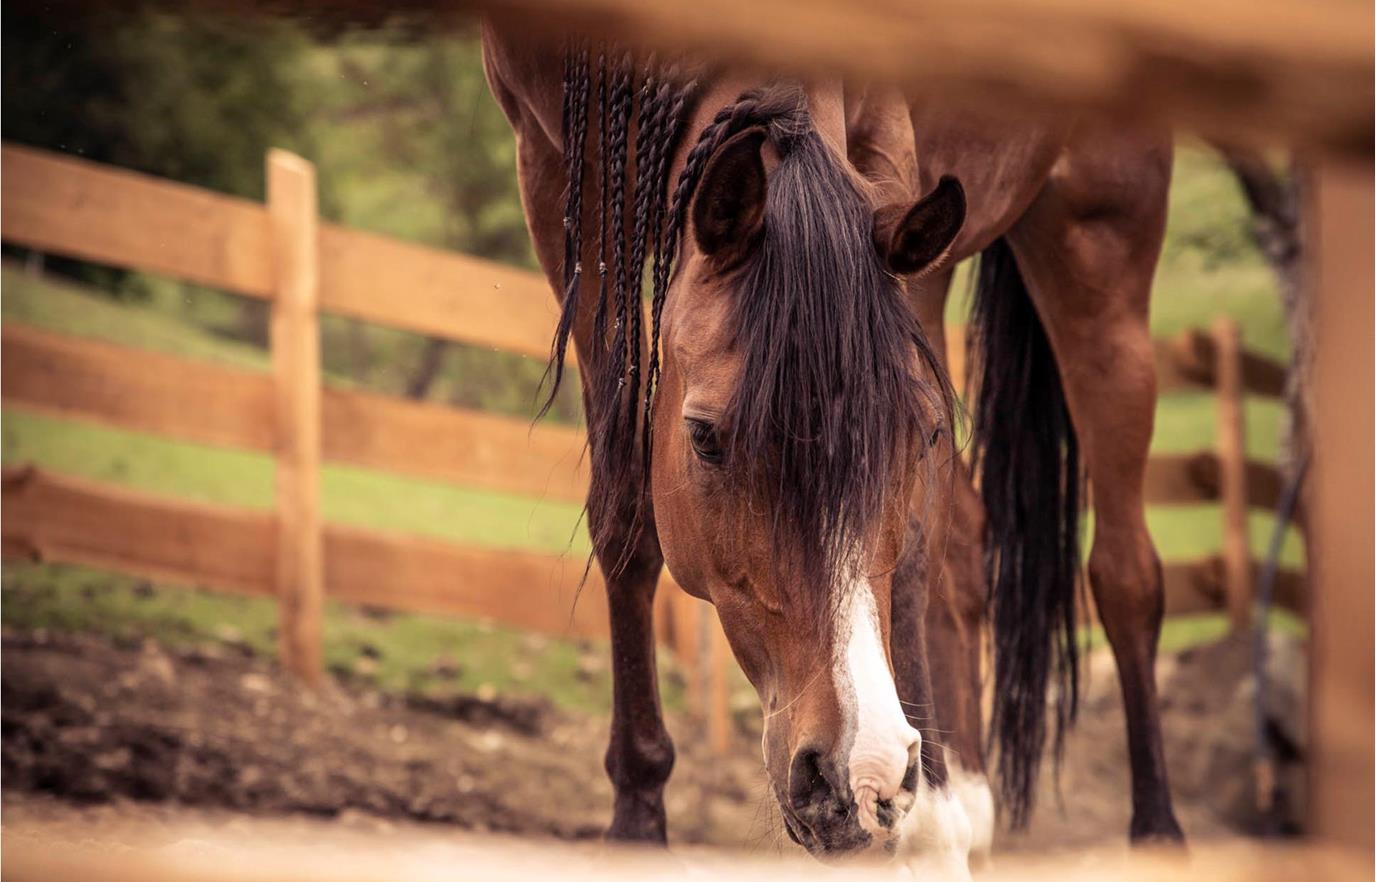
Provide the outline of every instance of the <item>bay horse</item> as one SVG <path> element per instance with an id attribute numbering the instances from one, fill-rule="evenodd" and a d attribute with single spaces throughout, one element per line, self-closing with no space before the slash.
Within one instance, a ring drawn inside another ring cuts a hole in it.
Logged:
<path id="1" fill-rule="evenodd" d="M 590 535 L 608 590 L 613 660 L 613 715 L 606 767 L 616 792 L 609 838 L 665 842 L 663 789 L 675 759 L 656 691 L 653 594 L 664 564 L 684 590 L 715 605 L 731 648 L 762 701 L 764 763 L 789 836 L 819 857 L 879 849 L 946 873 L 966 874 L 970 853 L 987 851 L 992 836 L 993 800 L 983 777 L 977 638 L 986 578 L 992 577 L 997 656 L 995 729 L 1005 798 L 1017 823 L 1025 819 L 1043 746 L 1046 685 L 1058 673 L 1073 696 L 1079 469 L 1075 436 L 1084 435 L 1098 527 L 1090 576 L 1120 664 L 1134 740 L 1134 832 L 1169 835 L 1172 827 L 1150 671 L 1161 598 L 1154 553 L 1141 523 L 1140 486 L 1153 404 L 1151 349 L 1144 327 L 1102 325 L 1112 343 L 1083 374 L 1133 377 L 1120 418 L 1136 422 L 1124 438 L 1097 444 L 1115 421 L 1092 427 L 1095 396 L 1079 393 L 1071 370 L 1063 402 L 1056 364 L 1080 358 L 1079 309 L 1098 291 L 1111 308 L 1090 303 L 1093 316 L 1146 316 L 1134 287 L 1095 288 L 1054 307 L 1038 265 L 1013 220 L 1054 215 L 1063 197 L 1049 162 L 1013 215 L 978 206 L 967 218 L 967 173 L 982 200 L 1001 179 L 967 168 L 957 140 L 928 155 L 913 133 L 918 112 L 894 92 L 848 88 L 838 82 L 787 84 L 740 72 L 656 60 L 614 48 L 544 42 L 519 25 L 483 24 L 484 62 L 489 85 L 515 131 L 521 198 L 535 250 L 561 308 L 549 369 L 557 389 L 571 340 L 582 375 L 592 477 L 587 506 Z M 985 378 L 975 414 L 984 507 L 1009 506 L 988 520 L 990 573 L 981 564 L 982 507 L 959 464 L 940 313 L 953 261 L 987 247 L 978 314 Z M 1103 265 L 1084 280 L 1086 289 L 1129 267 Z M 934 176 L 926 156 L 960 159 Z M 1099 489 L 1102 476 L 1126 482 L 1123 494 Z M 1130 508 L 1135 461 L 1137 519 L 1114 517 Z M 1070 143 L 1062 138 L 1047 154 L 1063 162 Z M 651 297 L 646 317 L 641 284 L 647 268 Z"/>

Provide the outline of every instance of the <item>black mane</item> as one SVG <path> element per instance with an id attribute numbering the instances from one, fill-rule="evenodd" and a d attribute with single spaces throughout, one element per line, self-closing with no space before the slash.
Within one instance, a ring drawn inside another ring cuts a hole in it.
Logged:
<path id="1" fill-rule="evenodd" d="M 780 580 L 805 591 L 794 601 L 822 615 L 846 566 L 854 549 L 863 546 L 886 504 L 908 505 L 894 498 L 897 461 L 925 442 L 943 410 L 940 394 L 920 373 L 924 363 L 943 375 L 896 278 L 885 269 L 872 237 L 874 205 L 847 165 L 824 143 L 810 121 L 803 94 L 796 88 L 778 87 L 773 99 L 792 108 L 776 117 L 767 131 L 782 160 L 769 177 L 763 237 L 738 274 L 733 314 L 737 345 L 743 356 L 742 378 L 724 421 L 730 426 L 728 461 L 747 498 L 765 497 L 773 522 L 779 563 L 798 567 L 798 578 Z"/>

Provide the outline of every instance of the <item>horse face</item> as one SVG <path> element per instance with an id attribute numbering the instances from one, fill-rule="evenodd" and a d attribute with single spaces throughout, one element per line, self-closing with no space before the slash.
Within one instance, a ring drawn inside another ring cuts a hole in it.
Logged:
<path id="1" fill-rule="evenodd" d="M 663 333 L 664 367 L 655 405 L 652 474 L 657 529 L 667 565 L 682 588 L 715 605 L 733 651 L 760 697 L 765 718 L 763 756 L 791 836 L 817 855 L 833 855 L 896 845 L 898 821 L 912 803 L 918 779 L 919 733 L 909 725 L 898 697 L 889 657 L 892 574 L 905 548 L 908 508 L 923 444 L 885 398 L 893 389 L 830 390 L 826 380 L 835 370 L 812 375 L 814 363 L 835 362 L 845 348 L 834 339 L 807 340 L 808 332 L 841 331 L 843 327 L 811 328 L 797 316 L 811 307 L 840 309 L 832 326 L 856 325 L 845 298 L 859 295 L 848 289 L 789 293 L 748 268 L 760 249 L 787 247 L 827 255 L 827 243 L 765 241 L 766 225 L 790 223 L 772 213 L 789 206 L 767 198 L 772 176 L 790 171 L 757 129 L 730 138 L 714 155 L 694 202 L 692 233 L 666 306 Z M 885 290 L 864 292 L 902 305 L 897 279 L 883 267 L 893 256 L 874 252 L 873 239 L 882 219 L 865 215 L 847 233 L 879 268 L 858 275 Z M 799 299 L 763 325 L 767 333 L 798 337 L 785 341 L 743 331 L 742 298 L 791 298 Z M 847 523 L 844 513 L 857 505 L 846 480 L 883 487 L 882 499 L 859 521 Z M 849 278 L 822 269 L 784 279 L 785 285 Z M 791 529 L 813 514 L 845 535 Z M 903 351 L 897 374 L 916 376 L 918 353 Z M 797 374 L 767 375 L 772 362 L 798 365 Z M 939 413 L 925 413 L 909 422 L 940 425 Z M 809 497 L 809 478 L 834 492 Z M 809 456 L 819 464 L 815 476 L 797 468 Z M 855 369 L 871 382 L 877 369 L 868 363 Z M 760 383 L 775 404 L 759 405 Z M 873 329 L 851 327 L 863 344 Z M 810 400 L 798 402 L 779 398 L 796 392 Z M 885 239 L 904 239 L 889 223 Z M 843 514 L 814 511 L 831 503 Z M 822 553 L 809 544 L 834 545 Z M 823 412 L 835 403 L 840 415 Z"/>

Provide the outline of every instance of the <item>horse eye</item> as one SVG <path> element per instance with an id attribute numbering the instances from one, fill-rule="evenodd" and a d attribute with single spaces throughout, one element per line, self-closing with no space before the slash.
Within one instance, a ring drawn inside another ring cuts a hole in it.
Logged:
<path id="1" fill-rule="evenodd" d="M 919 453 L 918 458 L 919 461 L 923 460 L 927 455 L 938 443 L 945 431 L 939 426 L 931 431 L 926 444 Z"/>
<path id="2" fill-rule="evenodd" d="M 723 452 L 720 446 L 715 427 L 710 422 L 694 419 L 687 420 L 691 444 L 697 457 L 706 464 L 719 465 L 723 459 Z"/>

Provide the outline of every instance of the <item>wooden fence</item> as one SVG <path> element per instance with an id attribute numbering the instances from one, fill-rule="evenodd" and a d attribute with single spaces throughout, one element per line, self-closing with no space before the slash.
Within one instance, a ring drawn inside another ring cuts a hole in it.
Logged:
<path id="1" fill-rule="evenodd" d="M 263 512 L 164 498 L 20 466 L 5 470 L 3 489 L 4 556 L 87 564 L 217 589 L 279 598 L 282 662 L 309 682 L 320 678 L 321 609 L 325 598 L 405 610 L 461 614 L 554 634 L 601 637 L 607 633 L 605 600 L 596 571 L 573 606 L 584 562 L 576 557 L 487 549 L 322 522 L 317 503 L 320 462 L 342 463 L 540 498 L 581 501 L 587 481 L 581 431 L 448 407 L 321 385 L 318 317 L 325 312 L 543 359 L 556 315 L 546 283 L 538 274 L 319 222 L 311 164 L 279 150 L 267 155 L 268 204 L 264 205 L 29 148 L 3 146 L 3 240 L 42 251 L 171 276 L 271 302 L 272 371 L 262 373 L 199 362 L 7 324 L 3 329 L 3 401 L 7 406 L 199 443 L 271 453 L 277 461 L 276 510 Z M 1217 449 L 1151 459 L 1146 486 L 1150 504 L 1222 503 L 1225 541 L 1219 556 L 1165 566 L 1168 615 L 1227 608 L 1239 624 L 1250 609 L 1254 568 L 1245 528 L 1249 507 L 1274 507 L 1282 487 L 1275 467 L 1245 458 L 1243 395 L 1280 396 L 1284 368 L 1243 350 L 1234 324 L 1228 322 L 1157 344 L 1161 392 L 1202 389 L 1218 396 Z M 728 648 L 708 618 L 711 609 L 676 590 L 659 591 L 658 635 L 688 669 L 690 700 L 706 710 L 713 742 L 726 741 Z M 1302 576 L 1284 571 L 1277 585 L 1280 604 L 1302 610 Z"/>

